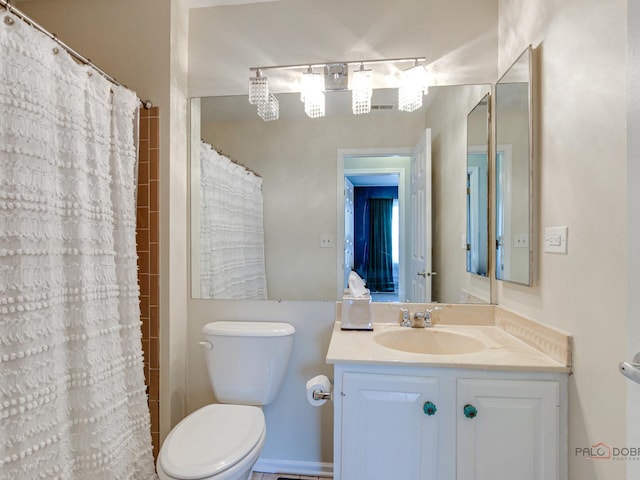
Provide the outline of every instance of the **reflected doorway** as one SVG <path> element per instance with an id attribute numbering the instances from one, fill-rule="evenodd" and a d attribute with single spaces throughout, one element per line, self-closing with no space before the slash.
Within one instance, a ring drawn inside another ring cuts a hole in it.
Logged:
<path id="1" fill-rule="evenodd" d="M 344 243 L 352 248 L 350 253 L 345 247 L 345 274 L 352 270 L 356 271 L 367 282 L 367 286 L 371 292 L 372 300 L 378 302 L 397 302 L 400 298 L 400 205 L 399 190 L 400 172 L 384 173 L 366 172 L 354 173 L 347 169 L 345 173 L 345 239 L 349 239 Z"/>
<path id="2" fill-rule="evenodd" d="M 354 206 L 353 187 L 349 186 L 351 177 L 359 187 L 390 186 L 397 187 L 397 210 L 395 215 L 392 211 L 392 223 L 397 223 L 397 235 L 398 249 L 392 249 L 392 264 L 394 252 L 397 256 L 397 286 L 394 282 L 394 292 L 376 292 L 372 299 L 374 302 L 385 301 L 407 301 L 407 295 L 409 268 L 409 255 L 411 250 L 409 229 L 410 187 L 412 148 L 396 147 L 392 148 L 338 149 L 338 177 L 339 187 L 338 210 L 338 238 L 344 240 L 343 247 L 338 249 L 338 265 L 340 276 L 338 283 L 338 294 L 340 299 L 347 284 L 348 275 L 356 265 L 354 232 L 356 220 L 351 221 L 350 217 L 354 215 Z"/>

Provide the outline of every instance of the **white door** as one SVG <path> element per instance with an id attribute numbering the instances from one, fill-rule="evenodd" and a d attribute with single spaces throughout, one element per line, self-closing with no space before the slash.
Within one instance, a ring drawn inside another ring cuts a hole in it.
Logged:
<path id="1" fill-rule="evenodd" d="M 555 480 L 559 478 L 558 445 L 559 413 L 559 383 L 550 381 L 513 381 L 460 379 L 457 388 L 457 480 L 511 480 L 515 478 L 522 480 Z"/>
<path id="2" fill-rule="evenodd" d="M 341 471 L 341 480 L 436 480 L 438 453 L 438 424 L 442 415 L 437 408 L 444 408 L 438 403 L 439 389 L 438 378 L 355 373 L 345 373 L 343 377 Z"/>
<path id="3" fill-rule="evenodd" d="M 431 193 L 431 130 L 427 129 L 415 147 L 411 162 L 411 176 L 410 195 L 411 199 L 410 214 L 411 249 L 410 264 L 410 296 L 409 301 L 419 303 L 431 302 L 432 268 L 432 213 L 431 208 L 432 204 Z"/>
<path id="4" fill-rule="evenodd" d="M 344 288 L 348 287 L 348 277 L 354 266 L 354 185 L 346 176 L 344 179 L 344 214 L 345 218 L 344 235 Z"/>

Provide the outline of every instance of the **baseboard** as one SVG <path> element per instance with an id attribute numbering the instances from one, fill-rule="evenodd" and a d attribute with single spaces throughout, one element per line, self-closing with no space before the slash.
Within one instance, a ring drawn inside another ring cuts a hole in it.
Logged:
<path id="1" fill-rule="evenodd" d="M 265 458 L 259 458 L 254 467 L 254 471 L 268 473 L 279 473 L 297 475 L 325 477 L 333 477 L 333 463 L 311 462 L 277 459 Z"/>

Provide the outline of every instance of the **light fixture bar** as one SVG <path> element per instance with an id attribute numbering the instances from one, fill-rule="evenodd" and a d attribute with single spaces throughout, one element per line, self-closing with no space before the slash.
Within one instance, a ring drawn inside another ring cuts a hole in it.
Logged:
<path id="1" fill-rule="evenodd" d="M 426 62 L 426 57 L 405 57 L 403 58 L 382 59 L 368 60 L 340 61 L 334 62 L 336 61 L 317 63 L 313 63 L 295 64 L 285 65 L 269 66 L 251 67 L 248 69 L 252 72 L 274 69 L 297 69 L 313 67 L 324 67 L 329 64 L 345 64 L 350 66 L 354 65 L 369 64 L 397 63 L 404 62 Z"/>
<path id="2" fill-rule="evenodd" d="M 265 121 L 279 119 L 279 108 L 277 99 L 270 94 L 266 76 L 262 76 L 262 70 L 289 69 L 307 69 L 302 74 L 302 83 L 300 87 L 300 98 L 304 105 L 305 113 L 311 118 L 325 117 L 326 104 L 325 92 L 348 89 L 349 65 L 359 65 L 360 69 L 353 72 L 350 88 L 352 92 L 352 110 L 354 114 L 366 114 L 370 112 L 373 89 L 372 69 L 365 70 L 364 64 L 391 64 L 403 62 L 413 62 L 413 67 L 402 70 L 402 78 L 398 91 L 398 110 L 408 112 L 412 112 L 422 107 L 423 97 L 428 91 L 429 76 L 424 64 L 426 57 L 406 57 L 400 58 L 319 63 L 254 67 L 250 67 L 250 72 L 255 72 L 255 77 L 249 78 L 249 102 L 258 107 L 258 115 Z M 313 67 L 321 67 L 324 73 L 313 73 Z"/>

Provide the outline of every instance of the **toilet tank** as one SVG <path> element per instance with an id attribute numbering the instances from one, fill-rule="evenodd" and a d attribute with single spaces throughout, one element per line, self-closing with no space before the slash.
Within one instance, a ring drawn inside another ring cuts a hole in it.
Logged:
<path id="1" fill-rule="evenodd" d="M 217 321 L 204 325 L 202 332 L 205 348 L 206 363 L 212 388 L 217 399 L 222 403 L 252 405 L 267 405 L 275 399 L 283 383 L 292 351 L 294 327 L 288 323 L 277 322 Z"/>

